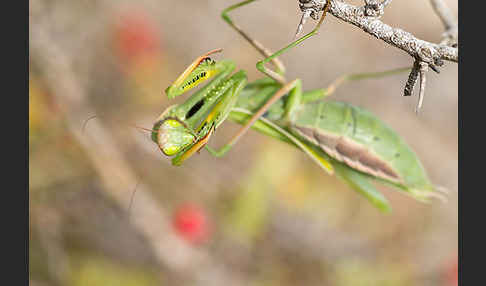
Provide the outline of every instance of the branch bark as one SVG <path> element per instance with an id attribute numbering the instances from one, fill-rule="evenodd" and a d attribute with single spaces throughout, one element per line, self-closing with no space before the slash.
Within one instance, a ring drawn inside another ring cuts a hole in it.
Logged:
<path id="1" fill-rule="evenodd" d="M 359 7 L 342 2 L 332 1 L 329 13 L 341 20 L 351 24 L 361 29 L 365 32 L 385 42 L 406 52 L 413 57 L 423 62 L 434 65 L 440 66 L 440 61 L 445 60 L 454 62 L 458 62 L 458 48 L 454 48 L 446 45 L 432 43 L 419 39 L 412 34 L 399 28 L 394 28 L 382 22 L 376 17 L 367 16 L 365 7 Z"/>
<path id="2" fill-rule="evenodd" d="M 430 0 L 432 6 L 434 10 L 441 20 L 445 28 L 444 38 L 441 43 L 442 44 L 450 45 L 454 44 L 457 40 L 458 32 L 458 27 L 455 18 L 449 8 L 445 4 L 442 0 Z"/>

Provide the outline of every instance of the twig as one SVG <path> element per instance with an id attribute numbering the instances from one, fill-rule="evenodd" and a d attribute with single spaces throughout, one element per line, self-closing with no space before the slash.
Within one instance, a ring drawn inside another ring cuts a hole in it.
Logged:
<path id="1" fill-rule="evenodd" d="M 410 33 L 398 28 L 394 28 L 384 23 L 375 17 L 371 17 L 366 14 L 365 7 L 358 7 L 342 2 L 332 1 L 329 13 L 336 17 L 361 29 L 367 33 L 385 42 L 406 52 L 413 57 L 429 64 L 435 64 L 439 60 L 445 60 L 454 62 L 458 62 L 458 48 L 453 48 L 445 45 L 435 44 L 419 39 Z"/>
<path id="2" fill-rule="evenodd" d="M 443 37 L 441 44 L 452 45 L 457 41 L 458 31 L 458 27 L 455 18 L 449 8 L 445 4 L 442 0 L 429 0 L 434 10 L 441 20 L 446 30 Z"/>
<path id="3" fill-rule="evenodd" d="M 429 66 L 425 63 L 423 62 L 419 62 L 420 85 L 419 96 L 418 102 L 416 107 L 415 112 L 418 114 L 422 106 L 424 96 L 425 92 L 426 79 L 426 75 Z"/>
<path id="4" fill-rule="evenodd" d="M 392 0 L 386 0 L 380 3 L 380 1 L 378 0 L 365 0 L 365 7 L 364 5 L 365 10 L 365 14 L 368 16 L 375 17 L 379 17 L 383 15 L 384 13 L 384 9 L 387 5 L 391 3 Z"/>
<path id="5" fill-rule="evenodd" d="M 380 4 L 382 5 L 386 7 L 386 6 L 392 2 L 392 0 L 385 0 Z"/>

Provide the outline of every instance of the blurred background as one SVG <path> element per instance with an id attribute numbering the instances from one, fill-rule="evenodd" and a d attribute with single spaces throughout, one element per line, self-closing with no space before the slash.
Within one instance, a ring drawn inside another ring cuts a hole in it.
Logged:
<path id="1" fill-rule="evenodd" d="M 411 97 L 401 97 L 408 74 L 346 84 L 337 90 L 333 99 L 348 102 L 370 110 L 400 133 L 421 158 L 433 182 L 450 189 L 447 203 L 422 204 L 389 188 L 379 187 L 392 204 L 394 212 L 384 215 L 336 178 L 327 175 L 301 152 L 285 144 L 251 131 L 224 158 L 213 158 L 204 150 L 180 167 L 174 167 L 145 133 L 127 126 L 131 124 L 148 128 L 166 107 L 186 97 L 169 102 L 163 91 L 197 56 L 217 47 L 225 50 L 214 59 L 232 58 L 240 68 L 248 71 L 249 80 L 261 78 L 254 65 L 262 57 L 220 18 L 221 10 L 237 1 L 210 0 L 202 1 L 109 0 L 89 1 L 30 0 L 29 143 L 30 243 L 30 285 L 38 285 L 434 285 L 457 285 L 458 210 L 457 206 L 458 176 L 458 71 L 457 64 L 447 62 L 439 74 L 429 73 L 423 110 L 418 116 L 414 112 L 418 91 Z M 288 79 L 301 78 L 306 89 L 325 87 L 341 74 L 384 70 L 412 65 L 410 56 L 329 15 L 318 34 L 283 56 Z M 291 41 L 301 16 L 296 0 L 256 2 L 232 13 L 236 22 L 274 52 Z M 383 21 L 431 42 L 440 42 L 443 26 L 427 1 L 394 1 L 386 9 Z M 228 121 L 212 138 L 210 146 L 221 146 L 239 127 Z M 447 4 L 457 15 L 457 0 L 448 0 Z M 94 114 L 99 116 L 87 123 L 83 133 L 83 123 Z M 310 19 L 304 31 L 312 29 L 315 22 Z M 347 1 L 361 6 L 363 1 Z"/>

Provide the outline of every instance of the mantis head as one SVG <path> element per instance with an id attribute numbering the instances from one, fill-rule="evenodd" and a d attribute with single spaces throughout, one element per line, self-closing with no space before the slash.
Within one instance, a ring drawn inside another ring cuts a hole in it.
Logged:
<path id="1" fill-rule="evenodd" d="M 173 115 L 177 113 L 178 106 L 174 105 L 165 110 L 155 124 L 152 130 L 152 139 L 159 147 L 162 152 L 167 156 L 175 156 L 172 161 L 174 165 L 180 165 L 185 160 L 201 149 L 207 142 L 214 129 L 212 125 L 204 128 L 197 134 L 183 121 Z"/>
<path id="2" fill-rule="evenodd" d="M 209 57 L 209 55 L 222 51 L 222 49 L 217 49 L 209 52 L 199 57 L 189 65 L 183 73 L 175 80 L 173 84 L 168 87 L 165 91 L 168 97 L 172 99 L 184 93 L 197 86 L 201 83 L 218 73 L 219 70 L 216 62 Z"/>
<path id="3" fill-rule="evenodd" d="M 152 140 L 157 143 L 161 151 L 167 156 L 172 156 L 177 154 L 193 143 L 196 139 L 196 135 L 189 129 L 185 123 L 174 117 L 167 117 L 155 123 L 153 130 L 156 131 L 152 133 Z"/>

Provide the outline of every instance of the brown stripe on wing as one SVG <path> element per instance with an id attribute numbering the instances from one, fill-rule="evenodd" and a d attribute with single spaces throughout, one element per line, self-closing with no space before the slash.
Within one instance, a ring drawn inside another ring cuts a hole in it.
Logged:
<path id="1" fill-rule="evenodd" d="M 319 146 L 320 148 L 330 156 L 339 161 L 344 163 L 353 168 L 376 177 L 386 179 L 395 182 L 401 182 L 402 180 L 398 174 L 389 164 L 363 145 L 344 137 L 312 128 L 298 126 L 294 126 L 291 127 L 303 137 Z"/>

